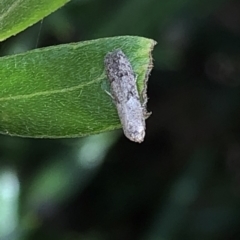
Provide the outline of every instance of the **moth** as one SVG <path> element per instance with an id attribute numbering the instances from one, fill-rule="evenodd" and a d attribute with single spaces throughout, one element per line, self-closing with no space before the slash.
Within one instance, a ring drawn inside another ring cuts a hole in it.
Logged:
<path id="1" fill-rule="evenodd" d="M 133 69 L 127 57 L 122 50 L 118 49 L 116 51 L 110 52 L 106 55 L 104 60 L 106 72 L 108 78 L 110 82 L 110 92 L 112 96 L 117 109 L 118 114 L 122 125 L 125 136 L 132 141 L 140 143 L 144 140 L 145 134 L 145 109 L 142 105 L 137 88 L 136 81 L 136 77 L 133 71 Z"/>

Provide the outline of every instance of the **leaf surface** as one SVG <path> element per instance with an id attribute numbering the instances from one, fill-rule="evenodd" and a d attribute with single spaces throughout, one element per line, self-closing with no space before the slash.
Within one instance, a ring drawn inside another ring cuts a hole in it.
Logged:
<path id="1" fill-rule="evenodd" d="M 15 35 L 30 26 L 42 19 L 69 1 L 70 0 L 12 0 L 1 0 L 0 3 L 0 42 L 11 36 Z"/>
<path id="2" fill-rule="evenodd" d="M 75 137 L 89 135 L 115 129 L 120 127 L 119 118 L 117 114 L 116 108 L 111 98 L 105 91 L 109 91 L 109 82 L 106 76 L 104 65 L 104 57 L 110 51 L 119 48 L 124 52 L 129 59 L 132 65 L 137 78 L 137 83 L 139 92 L 143 100 L 146 90 L 145 85 L 151 66 L 151 51 L 155 43 L 153 40 L 140 37 L 122 36 L 123 37 L 106 38 L 95 40 L 38 49 L 21 54 L 0 58 L 0 133 L 29 137 L 50 138 L 54 138 Z"/>

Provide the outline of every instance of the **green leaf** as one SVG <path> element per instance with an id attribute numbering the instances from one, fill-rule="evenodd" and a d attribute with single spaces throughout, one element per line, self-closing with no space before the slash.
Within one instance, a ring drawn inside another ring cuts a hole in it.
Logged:
<path id="1" fill-rule="evenodd" d="M 47 0 L 2 0 L 0 3 L 0 42 L 11 36 L 15 35 L 40 20 L 68 2 L 70 0 L 53 0 L 55 1 Z"/>
<path id="2" fill-rule="evenodd" d="M 50 138 L 69 137 L 74 137 L 88 135 L 115 129 L 121 127 L 115 106 L 110 96 L 105 92 L 109 90 L 109 81 L 107 80 L 104 68 L 104 58 L 107 53 L 117 48 L 121 48 L 130 60 L 137 78 L 138 89 L 143 100 L 145 98 L 146 82 L 151 66 L 151 51 L 155 43 L 153 40 L 140 37 L 122 36 L 123 37 L 106 38 L 90 41 L 56 46 L 30 51 L 22 54 L 0 58 L 0 132 L 6 134 L 31 137 L 46 137 Z"/>

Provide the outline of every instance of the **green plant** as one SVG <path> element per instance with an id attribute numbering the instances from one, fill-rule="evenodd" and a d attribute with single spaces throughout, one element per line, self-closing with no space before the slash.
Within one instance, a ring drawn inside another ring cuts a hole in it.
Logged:
<path id="1" fill-rule="evenodd" d="M 49 47 L 26 52 L 19 54 L 0 58 L 0 132 L 6 134 L 29 137 L 53 138 L 66 137 L 75 137 L 89 135 L 119 128 L 120 124 L 115 107 L 111 99 L 106 93 L 109 87 L 104 68 L 103 60 L 106 53 L 116 48 L 120 48 L 126 53 L 132 64 L 137 77 L 137 83 L 140 94 L 144 94 L 147 74 L 151 63 L 150 53 L 155 43 L 153 40 L 140 37 L 123 36 L 119 37 L 105 38 L 95 40 Z M 0 3 L 0 41 L 18 33 L 41 19 L 69 1 L 63 0 L 50 1 L 46 0 L 38 1 L 34 0 L 22 1 L 7 0 Z"/>

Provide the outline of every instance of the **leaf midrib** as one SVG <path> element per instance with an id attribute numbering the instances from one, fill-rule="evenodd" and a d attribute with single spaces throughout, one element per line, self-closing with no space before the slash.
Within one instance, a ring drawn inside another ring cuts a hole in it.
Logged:
<path id="1" fill-rule="evenodd" d="M 97 83 L 103 80 L 104 79 L 104 75 L 103 73 L 100 77 L 94 80 L 87 82 L 83 84 L 81 84 L 71 87 L 56 90 L 52 90 L 46 91 L 38 92 L 30 94 L 19 95 L 7 97 L 0 98 L 0 101 L 7 101 L 14 100 L 25 99 L 32 98 L 38 96 L 44 96 L 53 94 L 64 93 L 74 91 L 85 87 L 92 84 Z"/>

